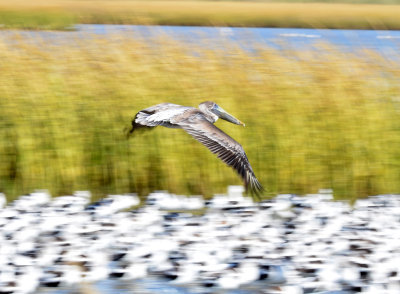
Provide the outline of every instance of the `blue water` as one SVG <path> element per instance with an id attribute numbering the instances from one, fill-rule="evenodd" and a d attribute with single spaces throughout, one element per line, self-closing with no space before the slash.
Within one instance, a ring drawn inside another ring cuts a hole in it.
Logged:
<path id="1" fill-rule="evenodd" d="M 189 45 L 200 46 L 206 46 L 211 49 L 216 48 L 224 48 L 228 42 L 233 43 L 242 48 L 253 50 L 264 46 L 281 50 L 289 49 L 302 50 L 312 49 L 321 50 L 321 45 L 327 44 L 349 52 L 371 50 L 390 58 L 399 57 L 400 41 L 400 31 L 368 30 L 340 30 L 318 29 L 274 28 L 240 28 L 218 27 L 198 27 L 164 26 L 118 25 L 77 25 L 76 31 L 62 32 L 36 31 L 0 31 L 0 38 L 16 35 L 39 42 L 54 43 L 70 42 L 77 38 L 90 41 L 91 36 L 123 36 L 123 38 L 130 38 L 143 39 L 151 41 L 161 37 L 182 41 Z"/>
<path id="2" fill-rule="evenodd" d="M 124 25 L 80 25 L 78 28 L 79 32 L 88 33 L 99 35 L 111 35 L 120 33 L 124 33 L 128 36 L 150 39 L 162 36 L 182 41 L 189 45 L 200 45 L 217 48 L 223 48 L 227 41 L 245 49 L 254 50 L 264 46 L 280 50 L 306 50 L 311 49 L 320 50 L 322 45 L 327 44 L 349 52 L 357 52 L 367 50 L 375 51 L 387 58 L 393 58 L 398 59 L 400 44 L 400 31 L 368 30 L 340 30 L 318 29 L 274 28 L 240 28 L 218 27 L 193 27 L 171 26 L 146 26 Z"/>
<path id="3" fill-rule="evenodd" d="M 318 29 L 276 28 L 239 28 L 217 27 L 193 27 L 171 26 L 148 26 L 126 25 L 79 25 L 77 27 L 80 32 L 87 32 L 99 35 L 113 34 L 122 32 L 128 35 L 150 38 L 161 36 L 167 36 L 174 39 L 185 41 L 191 43 L 200 43 L 212 41 L 222 43 L 227 40 L 235 42 L 240 45 L 250 46 L 255 45 L 264 45 L 278 49 L 300 49 L 317 48 L 322 44 L 330 44 L 346 50 L 363 49 L 374 50 L 384 54 L 392 54 L 398 52 L 400 48 L 400 31 L 368 30 L 340 30 Z"/>

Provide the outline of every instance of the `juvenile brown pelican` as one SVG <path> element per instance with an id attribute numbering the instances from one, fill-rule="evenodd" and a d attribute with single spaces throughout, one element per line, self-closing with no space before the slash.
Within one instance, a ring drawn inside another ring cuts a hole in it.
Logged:
<path id="1" fill-rule="evenodd" d="M 179 128 L 183 129 L 206 147 L 228 165 L 234 168 L 243 179 L 247 190 L 254 194 L 258 195 L 263 189 L 256 177 L 245 153 L 241 145 L 213 124 L 220 118 L 235 124 L 244 125 L 243 123 L 225 111 L 215 103 L 210 101 L 207 101 L 200 104 L 198 109 L 193 107 L 189 107 L 168 103 L 159 104 L 139 111 L 136 115 L 132 122 L 132 128 L 129 133 L 133 132 L 139 128 L 149 128 L 158 126 L 162 126 L 170 128 Z"/>

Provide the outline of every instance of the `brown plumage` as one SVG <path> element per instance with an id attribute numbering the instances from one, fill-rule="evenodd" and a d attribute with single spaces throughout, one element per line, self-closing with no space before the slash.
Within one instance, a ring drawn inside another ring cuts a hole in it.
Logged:
<path id="1" fill-rule="evenodd" d="M 247 191 L 257 196 L 264 190 L 254 174 L 254 173 L 247 157 L 241 145 L 228 135 L 214 125 L 218 118 L 221 118 L 235 124 L 245 125 L 225 111 L 214 102 L 208 101 L 200 104 L 199 109 L 168 103 L 159 104 L 142 110 L 138 112 L 132 122 L 132 128 L 129 133 L 131 133 L 140 128 L 150 128 L 158 126 L 162 126 L 170 128 L 182 128 L 194 138 L 201 143 L 228 165 L 236 170 L 243 180 Z"/>

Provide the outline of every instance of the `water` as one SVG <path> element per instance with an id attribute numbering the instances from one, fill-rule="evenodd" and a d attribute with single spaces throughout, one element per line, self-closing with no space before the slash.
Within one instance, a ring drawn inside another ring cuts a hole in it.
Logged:
<path id="1" fill-rule="evenodd" d="M 318 29 L 276 28 L 240 28 L 218 27 L 193 27 L 171 26 L 147 26 L 125 25 L 78 25 L 78 31 L 102 35 L 118 33 L 123 33 L 138 35 L 145 38 L 161 36 L 168 36 L 175 39 L 187 42 L 217 41 L 229 40 L 242 45 L 262 44 L 277 49 L 289 48 L 296 49 L 303 49 L 314 48 L 322 43 L 328 43 L 341 48 L 349 50 L 356 49 L 364 49 L 375 50 L 384 54 L 391 54 L 400 50 L 400 31 L 370 30 L 340 30 Z"/>
<path id="2" fill-rule="evenodd" d="M 388 58 L 398 55 L 400 47 L 400 31 L 370 30 L 340 30 L 318 29 L 274 28 L 240 28 L 218 27 L 198 27 L 164 26 L 120 25 L 78 25 L 76 31 L 62 32 L 38 31 L 0 31 L 0 37 L 21 36 L 29 39 L 56 43 L 69 42 L 75 38 L 89 40 L 91 36 L 111 36 L 122 33 L 126 39 L 130 37 L 151 40 L 160 37 L 166 37 L 194 45 L 222 47 L 229 41 L 245 49 L 253 50 L 261 46 L 265 46 L 281 50 L 285 49 L 306 50 L 310 49 L 321 50 L 321 44 L 329 44 L 346 51 L 373 50 Z"/>

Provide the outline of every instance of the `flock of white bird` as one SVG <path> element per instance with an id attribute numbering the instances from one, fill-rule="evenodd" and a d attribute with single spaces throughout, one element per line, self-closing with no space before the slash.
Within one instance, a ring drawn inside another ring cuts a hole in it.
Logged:
<path id="1" fill-rule="evenodd" d="M 113 279 L 133 282 L 136 290 L 128 293 L 169 293 L 167 288 L 182 289 L 182 293 L 239 293 L 281 293 L 294 294 L 317 293 L 360 293 L 389 294 L 400 293 L 400 196 L 384 195 L 358 200 L 354 206 L 342 201 L 333 201 L 330 190 L 307 196 L 279 195 L 273 199 L 255 203 L 250 198 L 242 196 L 242 187 L 230 186 L 227 195 L 216 195 L 213 199 L 206 201 L 201 197 L 188 197 L 173 195 L 166 192 L 157 192 L 150 194 L 141 206 L 137 195 L 113 195 L 94 203 L 90 203 L 91 193 L 82 191 L 70 196 L 51 197 L 46 191 L 38 191 L 7 204 L 4 195 L 0 194 L 0 294 L 5 293 L 15 294 L 38 293 L 46 287 L 61 287 L 65 289 L 81 284 L 95 285 L 101 281 Z M 164 282 L 163 291 L 156 292 L 146 289 L 144 281 L 154 279 Z"/>

